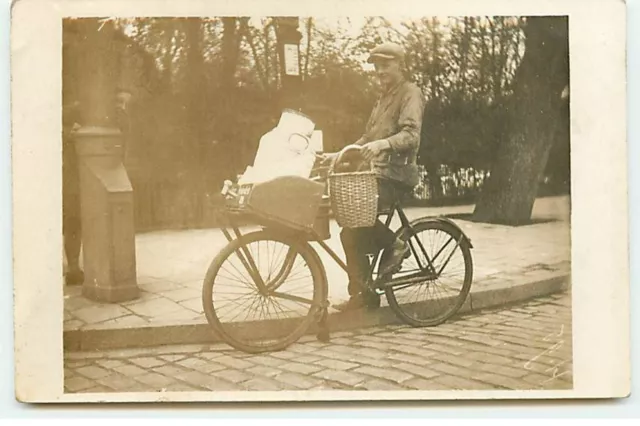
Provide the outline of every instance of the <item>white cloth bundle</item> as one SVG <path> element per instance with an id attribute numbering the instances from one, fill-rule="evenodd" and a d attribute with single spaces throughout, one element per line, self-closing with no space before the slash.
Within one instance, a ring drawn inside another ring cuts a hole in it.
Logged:
<path id="1" fill-rule="evenodd" d="M 239 184 L 254 184 L 264 182 L 282 176 L 292 176 L 309 177 L 315 161 L 315 153 L 314 146 L 317 150 L 317 139 L 322 134 L 314 131 L 315 124 L 310 120 L 294 112 L 284 111 L 278 126 L 262 136 L 260 142 L 253 166 L 249 166 L 239 180 Z M 312 135 L 315 143 L 311 143 Z"/>

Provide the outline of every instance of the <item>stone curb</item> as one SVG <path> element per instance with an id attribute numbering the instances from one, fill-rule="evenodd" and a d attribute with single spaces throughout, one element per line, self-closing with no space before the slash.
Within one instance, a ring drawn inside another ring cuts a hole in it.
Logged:
<path id="1" fill-rule="evenodd" d="M 140 327 L 127 327 L 116 329 L 92 329 L 64 331 L 63 338 L 64 350 L 71 352 L 106 350 L 166 345 L 211 344 L 221 342 L 207 322 L 176 325 L 172 324 Z M 471 292 L 458 314 L 466 314 L 486 308 L 493 308 L 525 301 L 530 299 L 564 291 L 570 287 L 570 275 L 565 271 L 557 271 L 546 276 L 521 274 L 517 280 L 504 279 L 500 280 L 494 278 L 492 284 L 475 291 Z M 351 330 L 368 327 L 381 326 L 402 323 L 387 305 L 374 311 L 362 310 L 343 313 L 331 309 L 328 320 L 331 332 Z M 312 327 L 308 334 L 315 334 L 316 330 Z"/>

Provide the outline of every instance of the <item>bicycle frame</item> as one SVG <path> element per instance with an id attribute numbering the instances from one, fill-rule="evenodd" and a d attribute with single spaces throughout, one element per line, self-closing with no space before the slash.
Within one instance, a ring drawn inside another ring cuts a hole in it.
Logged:
<path id="1" fill-rule="evenodd" d="M 410 250 L 418 265 L 419 270 L 414 274 L 394 279 L 380 286 L 377 282 L 381 277 L 379 276 L 373 281 L 373 274 L 383 251 L 376 253 L 372 260 L 368 273 L 367 286 L 377 291 L 389 287 L 408 286 L 424 283 L 424 281 L 437 279 L 447 266 L 457 247 L 464 241 L 471 242 L 460 229 L 460 236 L 455 243 L 456 245 L 440 268 L 436 270 L 435 262 L 454 239 L 453 237 L 444 244 L 432 258 L 429 257 L 425 248 L 420 240 L 412 241 L 414 232 L 410 222 L 396 198 L 391 205 L 385 221 L 385 226 L 389 227 L 396 211 L 399 216 L 401 227 L 397 232 L 409 232 L 407 239 Z M 256 284 L 262 294 L 272 294 L 284 282 L 291 270 L 297 254 L 290 248 L 286 255 L 283 265 L 274 278 L 265 283 L 259 272 L 251 255 L 245 245 L 241 245 L 240 250 L 236 253 Z M 320 238 L 312 239 L 348 274 L 348 265 Z M 333 165 L 338 162 L 344 153 L 353 149 L 361 149 L 360 146 L 351 145 L 344 148 L 339 154 Z M 243 236 L 242 235 L 235 223 L 230 225 L 237 239 Z M 230 243 L 233 239 L 232 235 L 223 227 L 222 232 Z M 223 190 L 223 196 L 228 192 L 230 181 Z M 299 232 L 302 236 L 302 231 L 291 229 L 290 232 Z M 426 260 L 426 265 L 422 264 L 421 259 Z M 323 180 L 319 177 L 312 180 Z M 266 229 L 270 226 L 262 224 Z M 435 220 L 446 220 L 439 218 Z M 382 213 L 377 216 L 386 214 Z"/>
<path id="2" fill-rule="evenodd" d="M 387 213 L 383 213 L 379 215 L 386 215 L 385 226 L 389 227 L 397 212 L 402 226 L 395 232 L 410 233 L 406 237 L 412 254 L 418 264 L 419 270 L 414 273 L 401 277 L 393 279 L 386 283 L 379 283 L 380 275 L 374 281 L 373 277 L 377 264 L 383 251 L 377 253 L 373 258 L 369 269 L 367 286 L 377 292 L 382 292 L 385 288 L 392 287 L 405 288 L 423 283 L 427 280 L 433 280 L 440 276 L 448 264 L 456 249 L 466 238 L 462 232 L 457 240 L 450 238 L 431 259 L 420 240 L 411 238 L 414 234 L 410 222 L 398 201 L 394 201 Z M 292 268 L 297 254 L 290 248 L 286 255 L 282 266 L 276 275 L 267 282 L 263 280 L 254 261 L 246 246 L 242 245 L 240 251 L 236 253 L 245 268 L 249 273 L 261 293 L 266 294 L 274 294 L 275 290 L 284 282 Z M 348 267 L 329 245 L 321 240 L 317 240 L 319 245 L 338 265 L 341 269 L 348 273 Z M 435 262 L 453 240 L 455 245 L 442 265 L 436 270 Z M 232 230 L 236 238 L 241 238 L 242 234 L 236 224 L 227 217 L 227 224 Z M 221 227 L 222 231 L 226 239 L 231 242 L 234 238 L 227 228 Z M 423 264 L 421 259 L 425 260 L 427 264 Z"/>

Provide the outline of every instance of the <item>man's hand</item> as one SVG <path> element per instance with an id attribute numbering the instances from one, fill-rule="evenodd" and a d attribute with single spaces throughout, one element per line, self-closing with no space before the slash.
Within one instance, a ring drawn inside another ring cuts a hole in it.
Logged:
<path id="1" fill-rule="evenodd" d="M 384 139 L 382 140 L 377 140 L 370 142 L 366 143 L 363 147 L 362 152 L 361 150 L 363 156 L 367 161 L 371 161 L 378 155 L 383 151 L 390 148 L 389 140 Z"/>
<path id="2" fill-rule="evenodd" d="M 333 162 L 334 162 L 338 155 L 338 153 L 324 153 L 320 155 L 319 154 L 320 161 L 322 165 L 329 164 Z"/>

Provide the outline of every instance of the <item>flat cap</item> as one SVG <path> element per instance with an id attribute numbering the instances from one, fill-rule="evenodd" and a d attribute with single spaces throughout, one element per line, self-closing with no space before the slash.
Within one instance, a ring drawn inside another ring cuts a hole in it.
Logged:
<path id="1" fill-rule="evenodd" d="M 393 43 L 385 43 L 378 46 L 371 50 L 367 63 L 372 63 L 380 59 L 393 59 L 400 60 L 404 59 L 404 49 L 399 44 Z"/>

